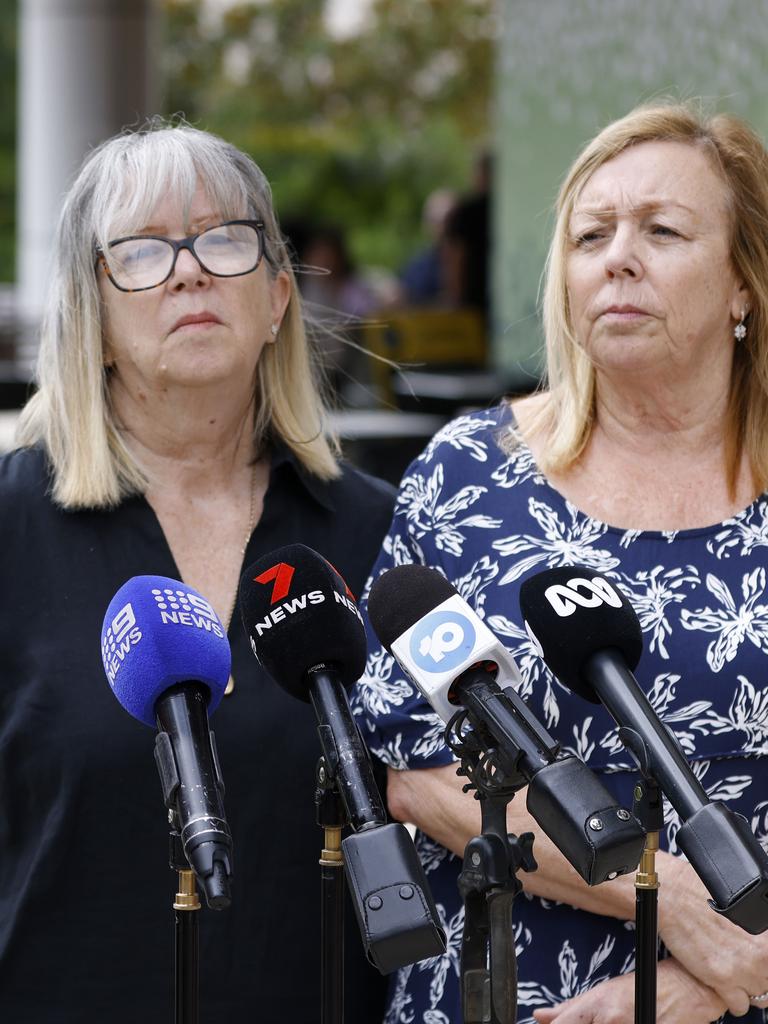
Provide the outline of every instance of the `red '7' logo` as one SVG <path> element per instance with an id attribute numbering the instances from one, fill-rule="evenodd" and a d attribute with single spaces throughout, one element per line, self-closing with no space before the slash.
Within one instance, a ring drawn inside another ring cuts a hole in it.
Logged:
<path id="1" fill-rule="evenodd" d="M 281 562 L 266 570 L 261 574 L 253 579 L 254 581 L 262 584 L 266 584 L 275 580 L 270 603 L 273 604 L 280 601 L 288 595 L 295 568 L 285 563 Z"/>

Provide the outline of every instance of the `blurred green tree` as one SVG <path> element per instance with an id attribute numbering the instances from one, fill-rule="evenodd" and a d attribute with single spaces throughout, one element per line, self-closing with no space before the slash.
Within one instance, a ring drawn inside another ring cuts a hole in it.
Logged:
<path id="1" fill-rule="evenodd" d="M 347 230 L 353 255 L 362 262 L 395 268 L 421 243 L 420 213 L 424 198 L 435 187 L 466 188 L 476 148 L 488 141 L 496 27 L 496 0 L 370 0 L 354 32 L 333 31 L 328 22 L 328 4 L 314 0 L 260 0 L 229 4 L 207 0 L 162 0 L 165 14 L 163 54 L 167 113 L 183 112 L 188 120 L 223 136 L 251 154 L 268 174 L 282 219 L 336 222 Z"/>

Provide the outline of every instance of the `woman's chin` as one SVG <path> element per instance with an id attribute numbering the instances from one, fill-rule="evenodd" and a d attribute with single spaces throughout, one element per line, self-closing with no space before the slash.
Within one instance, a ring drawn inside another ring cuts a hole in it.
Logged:
<path id="1" fill-rule="evenodd" d="M 614 338 L 591 349 L 589 355 L 596 369 L 605 374 L 633 374 L 664 373 L 666 351 L 652 340 L 634 337 L 626 337 Z"/>
<path id="2" fill-rule="evenodd" d="M 157 368 L 158 383 L 164 387 L 187 387 L 195 390 L 227 384 L 234 389 L 242 386 L 244 381 L 250 382 L 253 378 L 254 366 L 244 366 L 240 360 L 227 359 L 223 353 L 190 353 L 190 357 L 182 360 L 169 360 Z"/>

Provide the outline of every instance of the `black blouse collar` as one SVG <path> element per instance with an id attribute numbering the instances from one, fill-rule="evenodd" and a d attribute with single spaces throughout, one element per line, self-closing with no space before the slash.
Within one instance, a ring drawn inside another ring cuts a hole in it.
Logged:
<path id="1" fill-rule="evenodd" d="M 331 485 L 329 481 L 324 481 L 310 472 L 300 461 L 294 452 L 282 441 L 274 440 L 270 442 L 271 454 L 271 471 L 281 470 L 285 467 L 294 474 L 303 487 L 315 501 L 329 511 L 335 511 L 335 505 L 331 493 Z"/>

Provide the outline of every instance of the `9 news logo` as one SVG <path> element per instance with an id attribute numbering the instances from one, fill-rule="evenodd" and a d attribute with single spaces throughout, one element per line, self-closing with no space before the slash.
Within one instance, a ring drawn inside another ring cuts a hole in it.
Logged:
<path id="1" fill-rule="evenodd" d="M 470 620 L 455 611 L 444 611 L 429 613 L 416 625 L 410 639 L 410 655 L 415 664 L 424 671 L 435 673 L 449 672 L 465 662 L 474 648 L 476 640 L 476 632 Z"/>
<path id="2" fill-rule="evenodd" d="M 114 686 L 116 675 L 132 647 L 140 641 L 142 636 L 132 604 L 129 602 L 117 612 L 109 625 L 107 625 L 102 637 L 102 660 L 110 684 Z"/>

